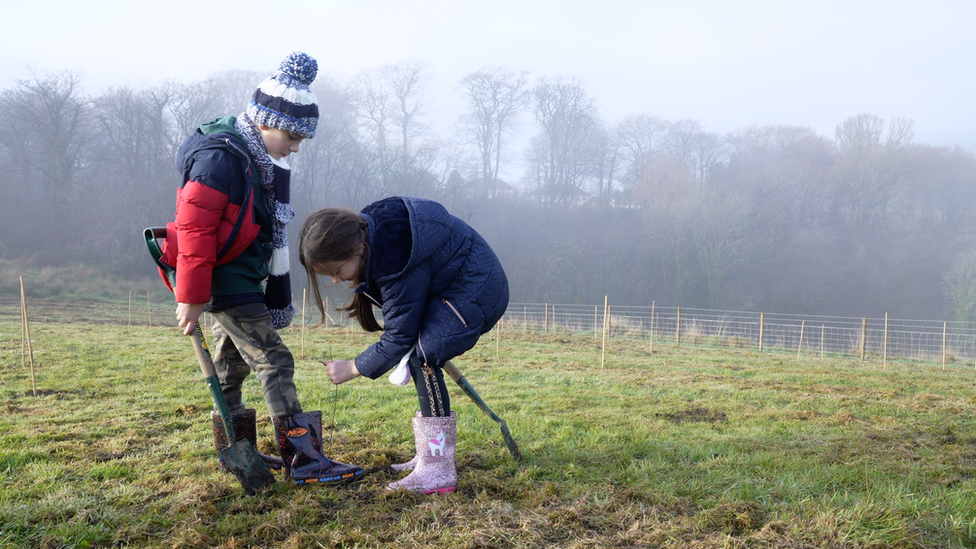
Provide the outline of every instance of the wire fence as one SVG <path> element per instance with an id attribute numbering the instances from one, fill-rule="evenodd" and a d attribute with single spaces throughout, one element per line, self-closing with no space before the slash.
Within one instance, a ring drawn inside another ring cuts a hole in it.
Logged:
<path id="1" fill-rule="evenodd" d="M 922 362 L 976 368 L 976 322 L 806 315 L 671 307 L 555 304 L 537 303 L 511 303 L 499 324 L 502 332 L 590 335 L 601 343 L 624 340 L 645 342 L 650 352 L 659 346 L 728 348 L 792 354 L 799 357 L 843 357 L 876 361 Z M 110 323 L 148 325 L 150 329 L 176 329 L 172 301 L 154 302 L 147 296 L 132 296 L 127 304 L 112 304 L 53 298 L 31 298 L 30 321 Z M 0 320 L 12 320 L 24 314 L 20 299 L 0 296 Z M 335 312 L 336 304 L 326 302 L 326 326 L 350 326 L 349 319 Z M 304 331 L 303 327 L 318 323 L 319 317 L 309 306 L 303 323 L 301 311 L 289 330 Z M 296 304 L 304 308 L 304 298 Z"/>
<path id="2" fill-rule="evenodd" d="M 880 318 L 828 316 L 718 310 L 700 308 L 613 306 L 609 304 L 591 306 L 560 304 L 512 303 L 502 321 L 503 330 L 549 333 L 593 334 L 595 338 L 638 340 L 646 341 L 649 351 L 660 345 L 746 349 L 816 357 L 848 357 L 866 360 L 928 362 L 976 368 L 976 323 L 968 322 Z"/>

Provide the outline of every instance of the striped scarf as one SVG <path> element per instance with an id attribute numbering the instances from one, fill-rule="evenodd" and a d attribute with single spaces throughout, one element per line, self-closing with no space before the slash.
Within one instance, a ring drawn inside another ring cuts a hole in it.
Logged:
<path id="1" fill-rule="evenodd" d="M 237 118 L 235 129 L 243 138 L 260 175 L 260 183 L 272 219 L 273 251 L 270 266 L 270 271 L 265 290 L 265 300 L 275 328 L 280 329 L 289 325 L 295 314 L 292 298 L 289 272 L 290 262 L 286 225 L 294 218 L 295 212 L 290 205 L 290 168 L 284 160 L 275 160 L 267 152 L 259 131 L 245 112 Z"/>

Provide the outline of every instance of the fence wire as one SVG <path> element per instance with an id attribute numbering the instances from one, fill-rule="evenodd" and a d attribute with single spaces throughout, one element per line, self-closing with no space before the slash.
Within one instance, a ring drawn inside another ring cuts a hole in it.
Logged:
<path id="1" fill-rule="evenodd" d="M 657 345 L 719 347 L 786 353 L 810 357 L 845 357 L 875 360 L 936 363 L 976 368 L 976 323 L 972 322 L 806 315 L 718 310 L 697 308 L 527 303 L 511 303 L 500 324 L 502 330 L 514 332 L 592 334 L 597 341 L 602 338 L 643 341 L 652 349 Z M 176 330 L 172 300 L 153 303 L 144 295 L 141 300 L 135 297 L 127 304 L 52 298 L 31 298 L 29 308 L 30 322 L 102 322 L 152 326 Z M 0 321 L 13 321 L 22 315 L 20 298 L 1 296 L 0 301 Z M 351 326 L 349 319 L 334 311 L 334 303 L 329 303 L 326 326 Z M 308 308 L 306 324 L 318 322 L 317 313 Z M 302 324 L 300 315 L 290 329 L 300 329 Z"/>
<path id="2" fill-rule="evenodd" d="M 720 347 L 790 353 L 798 356 L 847 357 L 869 360 L 928 362 L 976 367 L 976 323 L 969 322 L 786 314 L 673 307 L 651 307 L 522 303 L 511 303 L 502 321 L 503 330 L 550 333 L 592 334 L 597 338 L 625 339 L 646 341 L 650 347 L 659 345 Z"/>

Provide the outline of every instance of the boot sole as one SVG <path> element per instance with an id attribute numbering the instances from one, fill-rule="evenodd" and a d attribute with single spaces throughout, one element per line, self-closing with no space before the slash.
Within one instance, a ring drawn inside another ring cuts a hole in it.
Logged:
<path id="1" fill-rule="evenodd" d="M 446 487 L 444 488 L 440 488 L 426 491 L 422 492 L 425 494 L 447 494 L 456 492 L 456 487 Z"/>
<path id="2" fill-rule="evenodd" d="M 292 479 L 297 485 L 312 484 L 336 484 L 350 482 L 355 480 L 363 475 L 364 471 L 358 471 L 341 475 L 337 475 L 325 477 L 320 477 L 308 479 Z"/>
<path id="3" fill-rule="evenodd" d="M 456 487 L 445 487 L 429 490 L 416 490 L 419 492 L 426 495 L 431 494 L 444 494 L 455 493 L 457 489 Z M 412 491 L 408 488 L 404 487 L 399 487 L 392 489 L 387 486 L 385 490 L 386 493 L 393 493 L 401 490 L 406 491 Z"/>
<path id="4" fill-rule="evenodd" d="M 283 468 L 283 464 L 280 462 L 270 462 L 266 460 L 262 460 L 265 465 L 270 469 L 275 471 L 279 471 Z M 222 458 L 218 458 L 219 462 L 219 466 L 221 470 L 226 472 L 230 472 L 230 471 L 223 462 Z"/>

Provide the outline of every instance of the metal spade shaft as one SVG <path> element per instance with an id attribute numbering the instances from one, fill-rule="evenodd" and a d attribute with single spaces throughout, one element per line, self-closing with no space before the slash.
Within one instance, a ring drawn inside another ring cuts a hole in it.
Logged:
<path id="1" fill-rule="evenodd" d="M 444 369 L 465 394 L 472 399 L 479 408 L 494 421 L 500 424 L 502 434 L 505 442 L 510 452 L 513 456 L 515 460 L 521 462 L 523 458 L 514 439 L 511 434 L 505 421 L 495 414 L 485 403 L 474 389 L 457 368 L 451 361 L 447 361 L 444 366 Z"/>

